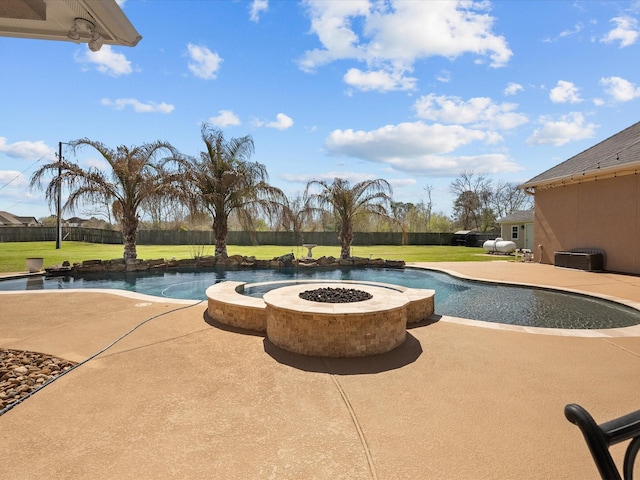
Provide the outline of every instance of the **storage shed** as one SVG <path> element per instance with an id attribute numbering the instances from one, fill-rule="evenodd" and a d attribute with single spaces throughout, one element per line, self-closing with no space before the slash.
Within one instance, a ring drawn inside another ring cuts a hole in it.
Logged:
<path id="1" fill-rule="evenodd" d="M 501 229 L 500 237 L 504 239 L 515 243 L 517 249 L 528 249 L 533 251 L 534 243 L 534 209 L 517 211 L 497 220 Z"/>

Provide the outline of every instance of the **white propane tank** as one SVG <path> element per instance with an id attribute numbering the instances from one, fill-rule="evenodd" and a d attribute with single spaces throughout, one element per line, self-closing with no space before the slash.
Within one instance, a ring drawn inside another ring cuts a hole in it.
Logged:
<path id="1" fill-rule="evenodd" d="M 483 247 L 487 253 L 500 253 L 507 254 L 515 252 L 516 246 L 514 242 L 510 241 L 506 241 L 499 237 L 494 240 L 488 240 L 484 242 Z"/>

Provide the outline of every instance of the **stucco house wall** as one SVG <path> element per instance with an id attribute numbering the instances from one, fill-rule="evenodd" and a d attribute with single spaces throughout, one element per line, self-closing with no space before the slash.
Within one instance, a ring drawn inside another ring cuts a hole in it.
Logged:
<path id="1" fill-rule="evenodd" d="M 563 162 L 551 168 L 519 186 L 535 198 L 534 233 L 535 260 L 550 264 L 554 264 L 554 252 L 585 248 L 597 248 L 605 251 L 605 270 L 636 274 L 640 274 L 640 166 L 640 122 L 632 125 Z"/>
<path id="2" fill-rule="evenodd" d="M 577 248 L 600 248 L 605 251 L 606 259 L 605 270 L 639 274 L 640 267 L 640 175 L 627 175 L 553 188 L 537 190 L 535 194 L 534 235 L 536 260 L 541 259 L 542 263 L 554 264 L 554 251 L 565 251 Z"/>

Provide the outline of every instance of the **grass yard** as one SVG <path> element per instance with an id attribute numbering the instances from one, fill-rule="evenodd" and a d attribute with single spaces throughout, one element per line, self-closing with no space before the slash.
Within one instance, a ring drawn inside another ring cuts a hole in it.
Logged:
<path id="1" fill-rule="evenodd" d="M 44 266 L 48 267 L 61 264 L 65 259 L 72 263 L 95 259 L 104 260 L 122 258 L 123 248 L 122 244 L 111 245 L 76 242 L 63 242 L 60 250 L 55 248 L 55 242 L 10 242 L 0 244 L 0 273 L 19 272 L 26 271 L 26 257 L 44 257 Z M 391 259 L 399 259 L 408 262 L 451 261 L 494 261 L 494 256 L 486 255 L 483 248 L 448 246 L 392 246 L 378 245 L 376 246 L 352 246 L 352 256 Z M 213 255 L 215 247 L 196 245 L 137 245 L 138 259 L 169 259 L 173 257 L 177 259 L 190 258 L 197 256 Z M 307 249 L 300 246 L 295 247 L 267 245 L 255 246 L 240 246 L 228 245 L 228 255 L 239 254 L 245 256 L 254 256 L 259 259 L 269 259 L 292 252 L 297 258 L 307 256 Z M 313 257 L 329 256 L 340 257 L 340 246 L 318 246 L 313 249 Z"/>

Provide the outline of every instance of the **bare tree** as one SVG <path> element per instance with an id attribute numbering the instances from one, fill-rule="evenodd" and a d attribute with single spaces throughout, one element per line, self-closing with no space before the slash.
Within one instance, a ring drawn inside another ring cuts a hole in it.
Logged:
<path id="1" fill-rule="evenodd" d="M 532 200 L 532 196 L 526 194 L 524 190 L 518 188 L 517 183 L 499 182 L 494 188 L 491 203 L 492 208 L 495 214 L 498 219 L 517 211 L 530 209 L 533 207 Z"/>
<path id="2" fill-rule="evenodd" d="M 471 172 L 463 172 L 450 186 L 450 191 L 456 195 L 454 203 L 454 215 L 458 225 L 465 229 L 474 229 L 482 231 L 498 228 L 497 220 L 516 211 L 532 208 L 531 198 L 522 190 L 518 189 L 516 184 L 501 181 L 494 185 L 485 175 L 475 175 Z"/>
<path id="3" fill-rule="evenodd" d="M 287 197 L 285 206 L 284 206 L 278 219 L 278 226 L 289 232 L 297 233 L 301 231 L 311 217 L 312 213 L 308 207 L 308 204 L 303 194 L 300 193 L 293 197 Z"/>
<path id="4" fill-rule="evenodd" d="M 491 180 L 483 175 L 476 175 L 470 171 L 464 171 L 450 184 L 450 190 L 456 197 L 454 204 L 454 215 L 456 220 L 463 229 L 467 230 L 472 228 L 479 230 L 486 231 L 495 222 L 495 218 L 492 219 L 492 214 L 490 206 L 490 200 L 492 193 L 492 187 Z"/>
<path id="5" fill-rule="evenodd" d="M 433 207 L 432 196 L 433 189 L 433 185 L 429 184 L 422 188 L 427 192 L 427 203 L 425 204 L 427 219 L 427 231 L 431 231 L 431 216 Z"/>

